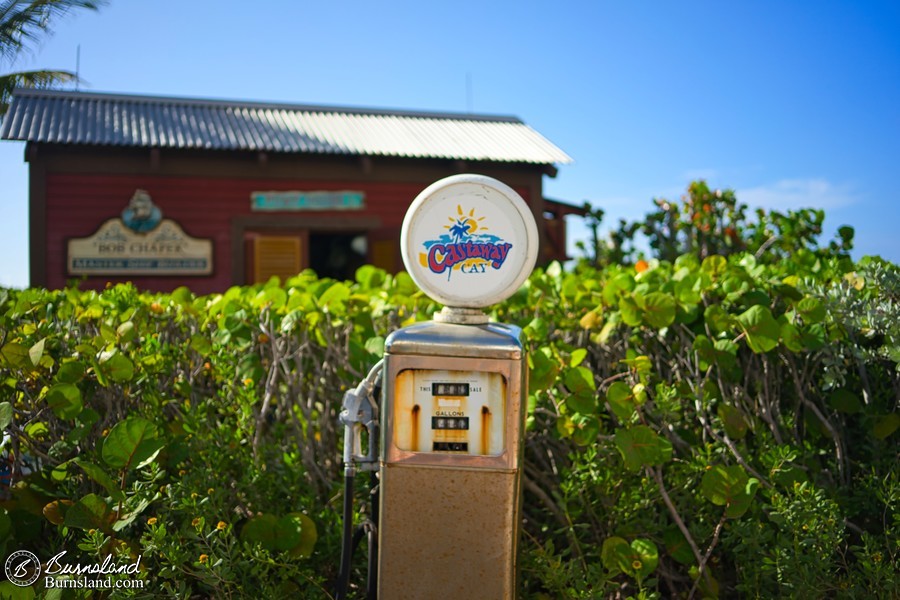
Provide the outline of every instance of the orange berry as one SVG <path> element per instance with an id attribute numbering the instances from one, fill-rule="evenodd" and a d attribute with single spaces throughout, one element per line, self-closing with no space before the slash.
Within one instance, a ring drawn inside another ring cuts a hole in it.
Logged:
<path id="1" fill-rule="evenodd" d="M 645 260 L 641 259 L 635 264 L 635 269 L 637 273 L 641 273 L 645 271 L 649 268 L 649 264 Z"/>

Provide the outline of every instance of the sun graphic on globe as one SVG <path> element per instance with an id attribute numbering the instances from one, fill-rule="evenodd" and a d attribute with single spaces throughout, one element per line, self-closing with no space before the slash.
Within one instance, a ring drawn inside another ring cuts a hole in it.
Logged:
<path id="1" fill-rule="evenodd" d="M 480 223 L 486 217 L 475 217 L 475 208 L 473 208 L 466 214 L 461 205 L 457 205 L 457 217 L 447 217 L 451 224 L 443 227 L 450 231 L 451 235 L 457 240 L 464 239 L 472 235 L 479 230 L 488 230 L 488 228 Z"/>

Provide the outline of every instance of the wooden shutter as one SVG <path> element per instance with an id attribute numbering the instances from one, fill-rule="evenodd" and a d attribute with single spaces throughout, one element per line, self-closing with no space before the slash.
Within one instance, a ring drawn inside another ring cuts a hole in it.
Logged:
<path id="1" fill-rule="evenodd" d="M 370 255 L 372 264 L 377 267 L 384 269 L 391 273 L 396 272 L 396 263 L 395 258 L 397 251 L 397 243 L 393 240 L 377 240 L 371 243 Z"/>
<path id="2" fill-rule="evenodd" d="M 302 268 L 301 241 L 300 237 L 268 236 L 258 235 L 253 238 L 253 262 L 254 266 L 253 283 L 264 283 L 274 276 L 278 276 L 283 282 L 288 278 L 298 274 Z"/>

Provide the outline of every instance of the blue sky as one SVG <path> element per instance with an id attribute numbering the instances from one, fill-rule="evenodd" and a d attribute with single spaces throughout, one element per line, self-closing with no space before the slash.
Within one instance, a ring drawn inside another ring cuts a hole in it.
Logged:
<path id="1" fill-rule="evenodd" d="M 753 206 L 782 209 L 808 206 L 826 209 L 828 235 L 844 223 L 856 228 L 856 257 L 874 253 L 900 263 L 900 3 L 884 1 L 643 1 L 453 1 L 309 2 L 304 0 L 248 2 L 213 0 L 135 2 L 113 0 L 97 13 L 76 13 L 57 23 L 53 36 L 15 64 L 0 62 L 0 72 L 38 68 L 75 68 L 78 45 L 84 90 L 144 94 L 514 115 L 521 118 L 576 159 L 544 182 L 547 196 L 579 204 L 586 199 L 605 210 L 607 225 L 646 214 L 654 197 L 678 198 L 692 179 L 705 178 L 712 186 L 735 188 L 739 199 Z M 27 166 L 23 161 L 24 144 L 0 141 L 0 254 L 0 286 L 27 286 Z M 572 234 L 582 236 L 585 230 L 573 222 Z"/>

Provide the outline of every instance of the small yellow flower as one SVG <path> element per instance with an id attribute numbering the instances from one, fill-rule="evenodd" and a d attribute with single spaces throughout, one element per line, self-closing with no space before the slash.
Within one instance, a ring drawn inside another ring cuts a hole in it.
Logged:
<path id="1" fill-rule="evenodd" d="M 223 521 L 219 521 L 216 526 L 217 530 L 223 530 L 227 527 L 227 523 L 226 523 Z"/>
<path id="2" fill-rule="evenodd" d="M 195 492 L 192 492 L 191 495 L 191 499 L 196 499 L 198 496 L 199 495 Z"/>
<path id="3" fill-rule="evenodd" d="M 201 523 L 201 518 L 197 517 L 191 521 L 193 527 L 199 527 Z"/>
<path id="4" fill-rule="evenodd" d="M 101 434 L 103 436 L 101 437 L 106 437 L 109 433 L 109 429 L 107 428 L 108 429 L 104 429 Z"/>
<path id="5" fill-rule="evenodd" d="M 94 528 L 90 529 L 89 529 L 88 533 L 91 535 L 94 535 L 96 533 L 96 529 L 92 529 Z"/>
<path id="6" fill-rule="evenodd" d="M 215 491 L 214 488 L 208 488 L 207 493 L 207 495 L 212 495 L 214 492 Z"/>
<path id="7" fill-rule="evenodd" d="M 157 522 L 158 521 L 156 517 L 150 517 L 147 521 L 148 525 L 155 525 Z"/>
<path id="8" fill-rule="evenodd" d="M 642 562 L 638 560 L 634 560 L 632 564 L 632 568 L 636 571 L 640 570 L 642 567 Z"/>
<path id="9" fill-rule="evenodd" d="M 182 469 L 178 471 L 178 473 L 180 477 L 182 477 L 186 474 L 186 470 Z"/>
<path id="10" fill-rule="evenodd" d="M 209 557 L 208 556 L 207 554 L 201 554 L 199 558 L 199 562 L 201 563 L 205 563 L 207 562 Z"/>

